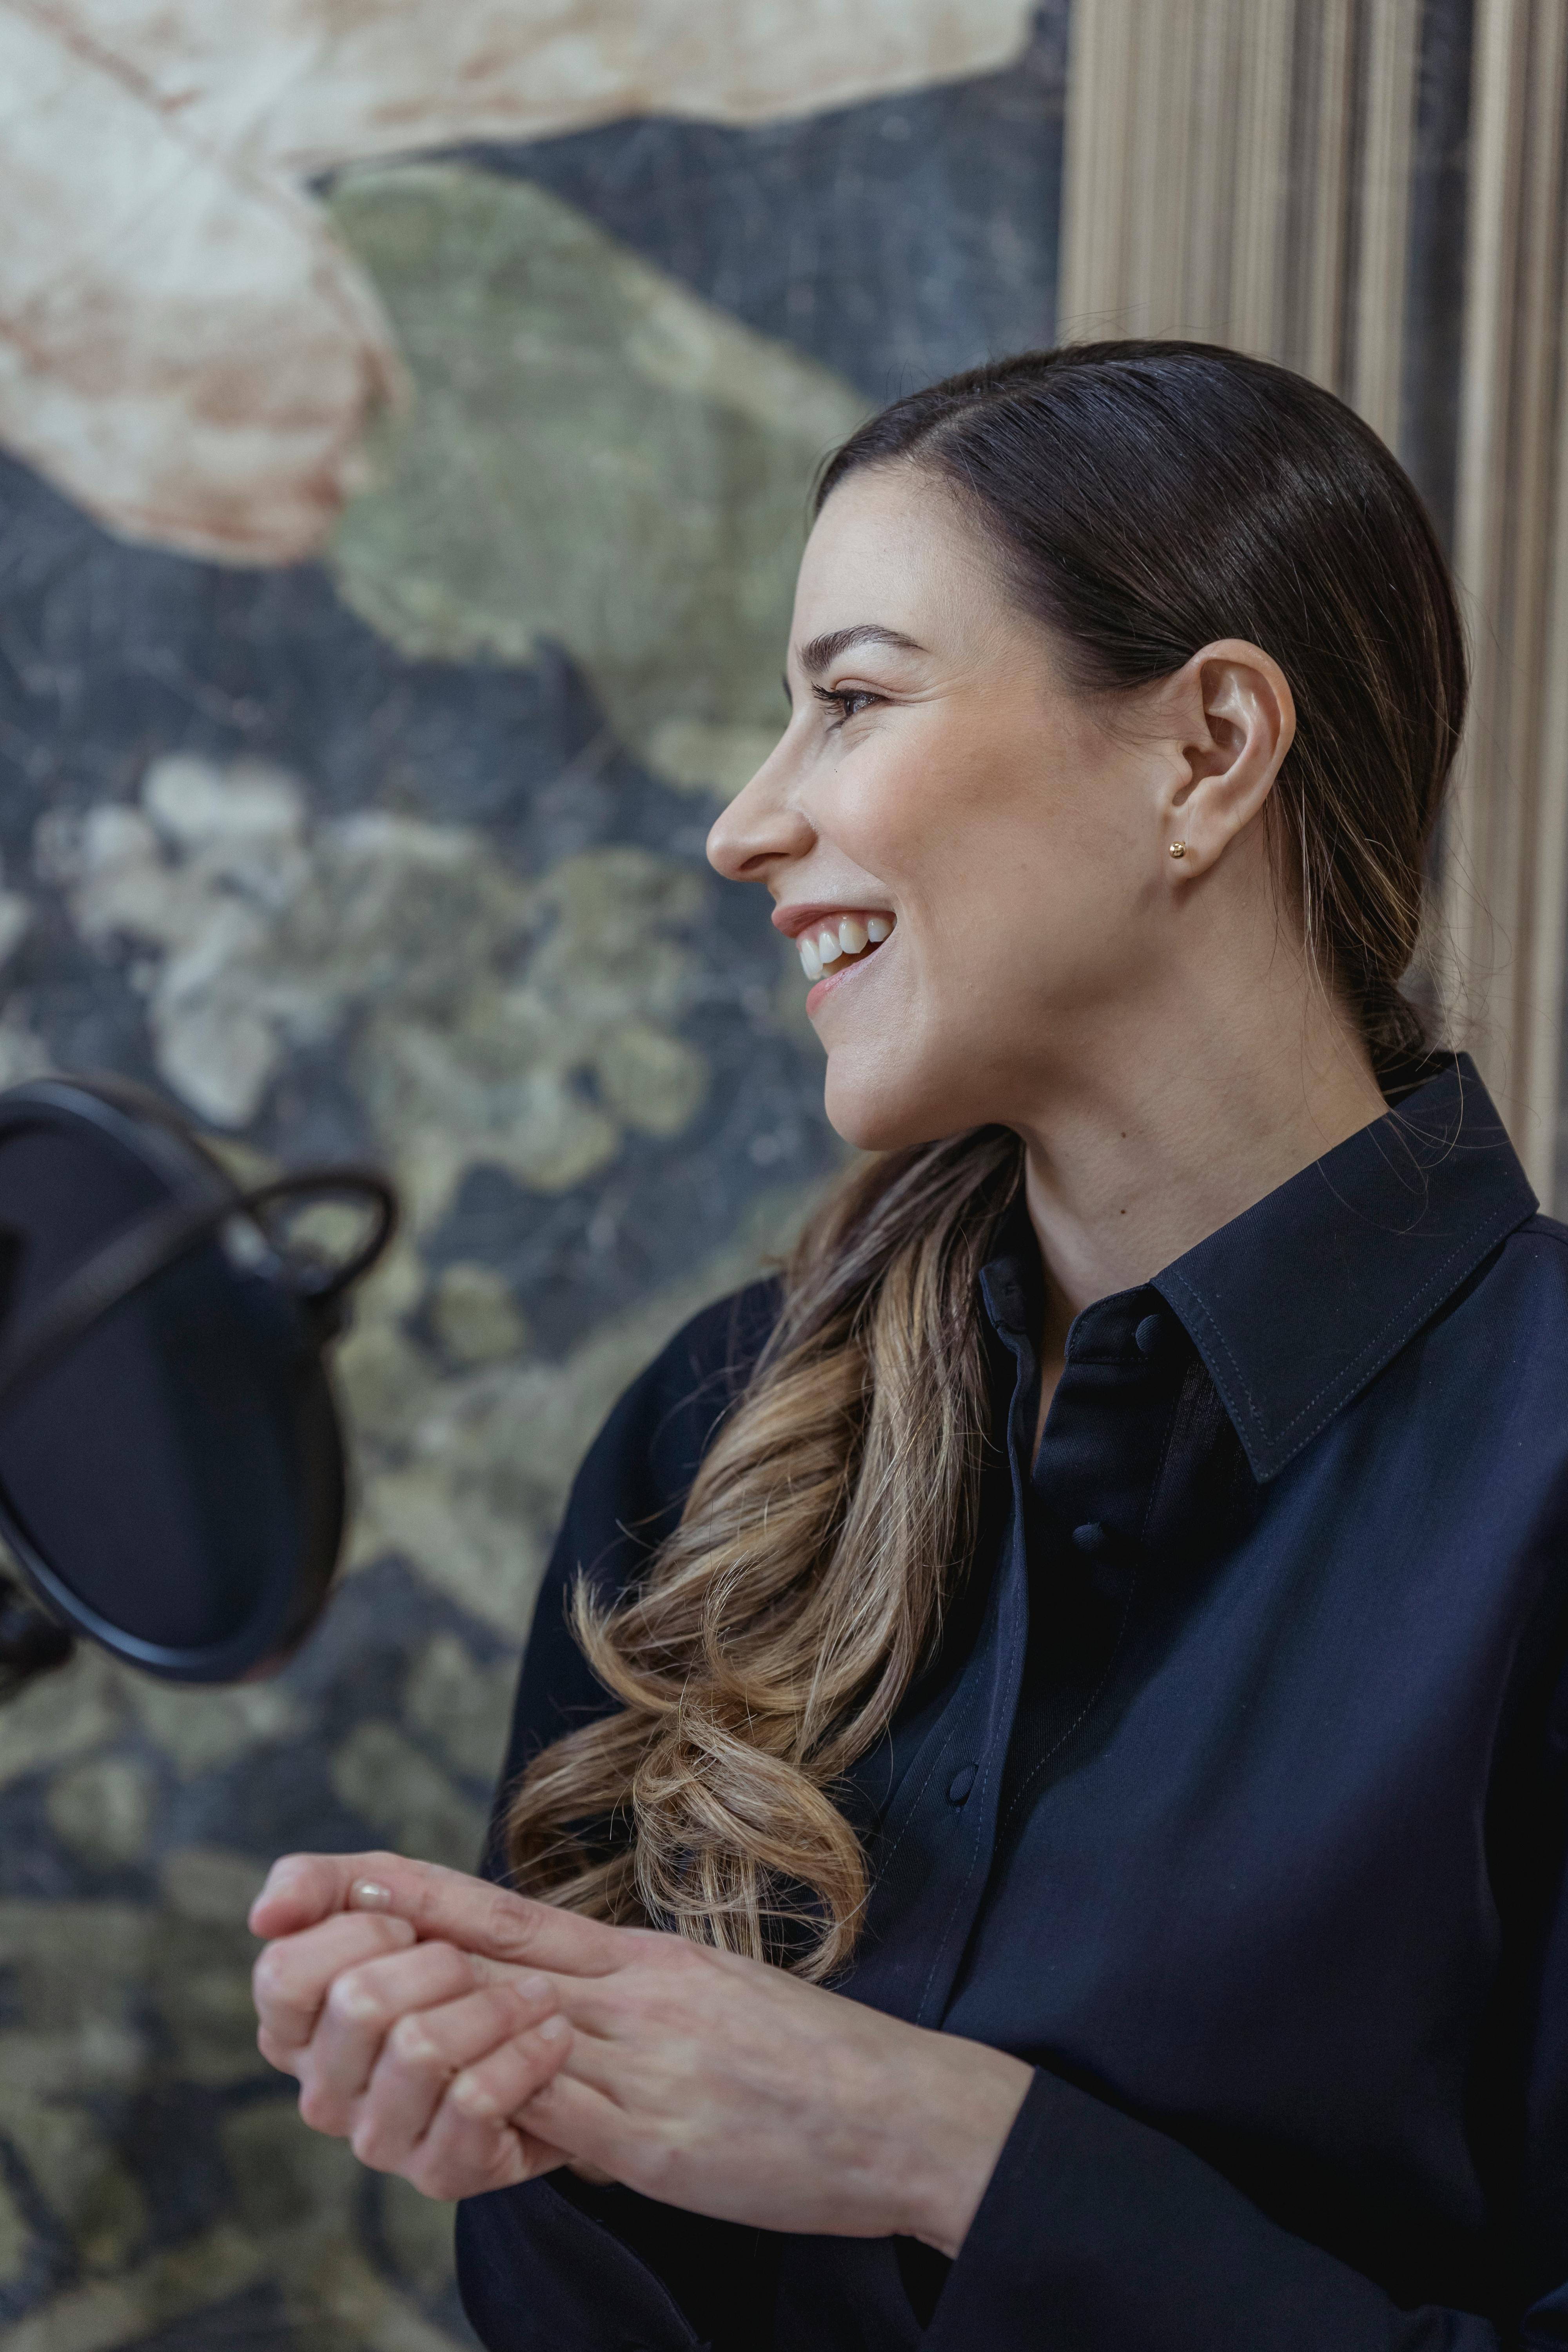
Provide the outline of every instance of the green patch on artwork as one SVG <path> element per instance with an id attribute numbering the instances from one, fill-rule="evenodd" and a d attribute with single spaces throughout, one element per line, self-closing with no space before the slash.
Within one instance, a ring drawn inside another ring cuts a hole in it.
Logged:
<path id="1" fill-rule="evenodd" d="M 392 318 L 416 387 L 411 412 L 386 428 L 373 455 L 377 482 L 350 506 L 330 556 L 342 594 L 409 656 L 527 662 L 545 639 L 564 646 L 590 677 L 617 735 L 674 783 L 728 792 L 739 786 L 775 739 L 784 714 L 778 683 L 814 469 L 866 413 L 862 397 L 832 373 L 747 329 L 636 256 L 562 201 L 528 184 L 452 164 L 367 171 L 343 179 L 331 200 L 335 227 L 370 271 Z"/>

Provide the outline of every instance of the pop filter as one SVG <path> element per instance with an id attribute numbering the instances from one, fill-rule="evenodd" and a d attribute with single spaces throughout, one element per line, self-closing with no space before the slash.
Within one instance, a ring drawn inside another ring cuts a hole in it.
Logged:
<path id="1" fill-rule="evenodd" d="M 179 1682 L 222 1683 L 254 1676 L 282 1664 L 320 1613 L 340 1549 L 346 1504 L 342 1441 L 323 1352 L 342 1323 L 347 1288 L 384 1250 L 396 1220 L 395 1198 L 381 1175 L 359 1167 L 311 1170 L 243 1190 L 161 1100 L 135 1087 L 97 1078 L 39 1080 L 0 1093 L 0 1529 L 43 1614 L 0 1588 L 0 1674 L 14 1683 L 60 1660 L 79 1633 L 147 1672 Z M 336 1197 L 368 1211 L 366 1232 L 345 1261 L 294 1246 L 282 1228 L 299 1203 Z"/>

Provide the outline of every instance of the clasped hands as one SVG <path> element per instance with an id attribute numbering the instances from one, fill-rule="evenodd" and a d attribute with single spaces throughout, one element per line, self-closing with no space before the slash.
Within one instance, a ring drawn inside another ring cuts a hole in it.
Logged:
<path id="1" fill-rule="evenodd" d="M 314 2128 L 346 2139 L 367 2166 L 400 2174 L 432 2198 L 457 2199 L 524 2182 L 562 2165 L 696 2212 L 777 2231 L 852 2236 L 910 2235 L 955 2255 L 1031 2081 L 1026 2064 L 984 2045 L 915 2027 L 757 1962 L 658 1932 L 598 1924 L 438 1866 L 374 1853 L 286 1856 L 275 1865 L 249 1916 L 253 1932 L 268 1939 L 254 1975 L 261 2054 L 300 2083 L 300 2114 Z"/>

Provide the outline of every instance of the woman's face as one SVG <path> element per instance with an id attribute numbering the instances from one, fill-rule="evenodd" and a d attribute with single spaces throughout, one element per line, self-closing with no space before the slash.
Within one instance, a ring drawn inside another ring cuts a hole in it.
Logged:
<path id="1" fill-rule="evenodd" d="M 939 480 L 903 462 L 856 472 L 833 493 L 812 532 L 801 567 L 785 677 L 792 715 L 775 751 L 712 828 L 708 855 L 725 877 L 763 882 L 776 902 L 773 920 L 802 947 L 807 1013 L 827 1053 L 826 1110 L 837 1130 L 860 1148 L 889 1149 L 994 1121 L 1030 1128 L 1044 1090 L 1087 1068 L 1160 983 L 1167 952 L 1169 749 L 1075 699 L 1060 682 L 1047 634 L 1007 599 L 979 533 Z"/>

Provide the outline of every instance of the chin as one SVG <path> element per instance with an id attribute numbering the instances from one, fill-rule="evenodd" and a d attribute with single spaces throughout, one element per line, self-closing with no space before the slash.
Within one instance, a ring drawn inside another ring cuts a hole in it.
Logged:
<path id="1" fill-rule="evenodd" d="M 830 1055 L 825 1087 L 825 1110 L 829 1122 L 839 1137 L 857 1150 L 883 1153 L 940 1139 L 984 1122 L 983 1116 L 953 1116 L 959 1090 L 910 1072 L 906 1078 L 885 1069 L 873 1073 L 837 1068 Z"/>

